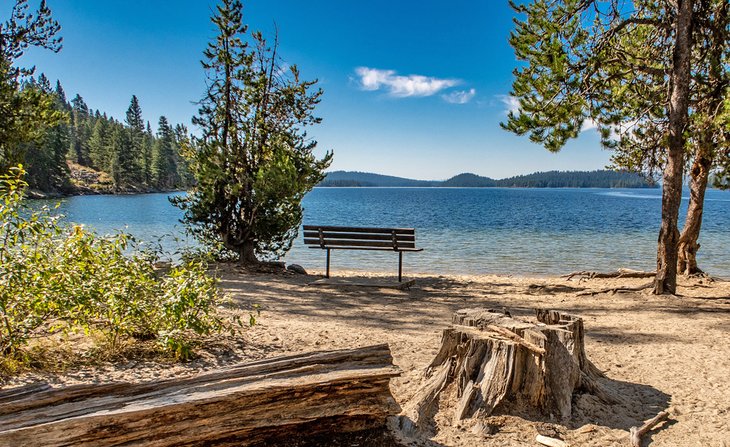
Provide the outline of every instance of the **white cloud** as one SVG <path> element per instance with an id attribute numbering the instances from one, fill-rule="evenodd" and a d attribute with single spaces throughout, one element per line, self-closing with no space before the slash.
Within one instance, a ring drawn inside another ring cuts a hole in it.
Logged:
<path id="1" fill-rule="evenodd" d="M 476 91 L 473 87 L 467 91 L 462 90 L 451 92 L 447 94 L 442 95 L 442 97 L 446 102 L 454 104 L 466 104 L 476 95 Z"/>
<path id="2" fill-rule="evenodd" d="M 507 114 L 510 112 L 514 113 L 518 113 L 520 108 L 520 104 L 518 98 L 510 95 L 503 95 L 499 97 L 501 102 L 506 106 L 505 112 L 503 113 Z M 590 118 L 586 118 L 583 122 L 581 128 L 581 132 L 592 130 L 598 128 L 598 124 L 594 120 Z"/>
<path id="3" fill-rule="evenodd" d="M 520 106 L 519 101 L 516 97 L 509 95 L 503 95 L 499 97 L 500 101 L 506 106 L 505 114 L 508 114 L 509 112 L 518 113 Z"/>
<path id="4" fill-rule="evenodd" d="M 419 75 L 400 76 L 393 70 L 384 70 L 366 67 L 359 67 L 354 70 L 358 76 L 361 87 L 365 90 L 373 91 L 382 89 L 386 90 L 390 96 L 402 98 L 405 97 L 420 97 L 431 96 L 445 89 L 458 85 L 462 81 L 455 79 L 442 79 Z"/>
<path id="5" fill-rule="evenodd" d="M 592 119 L 590 118 L 586 118 L 583 122 L 581 129 L 581 133 L 589 130 L 596 129 L 598 128 L 598 124 Z"/>

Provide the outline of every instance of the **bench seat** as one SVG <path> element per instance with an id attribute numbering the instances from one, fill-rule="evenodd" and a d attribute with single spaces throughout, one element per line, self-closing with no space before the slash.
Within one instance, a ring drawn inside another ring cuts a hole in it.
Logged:
<path id="1" fill-rule="evenodd" d="M 327 250 L 326 275 L 329 279 L 330 267 L 330 250 L 364 250 L 393 251 L 399 253 L 398 281 L 402 282 L 402 252 L 416 252 L 424 250 L 415 246 L 415 228 L 348 227 L 334 226 L 304 225 L 304 243 L 310 248 L 317 248 Z"/>

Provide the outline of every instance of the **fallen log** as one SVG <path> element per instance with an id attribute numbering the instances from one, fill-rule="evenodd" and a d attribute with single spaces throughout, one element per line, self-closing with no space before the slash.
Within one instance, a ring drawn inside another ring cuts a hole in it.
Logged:
<path id="1" fill-rule="evenodd" d="M 266 444 L 272 440 L 306 436 L 326 432 L 350 432 L 384 426 L 387 417 L 400 411 L 389 390 L 389 380 L 400 372 L 393 364 L 388 346 L 383 344 L 364 348 L 303 354 L 262 360 L 188 378 L 142 383 L 116 383 L 96 385 L 79 385 L 49 390 L 35 385 L 32 393 L 19 389 L 0 392 L 0 445 L 25 446 L 109 446 L 113 445 L 180 446 L 202 445 L 245 446 Z"/>
<path id="2" fill-rule="evenodd" d="M 405 405 L 400 420 L 400 427 L 405 433 L 426 428 L 437 411 L 452 412 L 449 418 L 455 426 L 463 419 L 475 416 L 488 416 L 497 411 L 501 414 L 526 413 L 564 420 L 571 417 L 573 399 L 576 394 L 587 393 L 610 405 L 618 400 L 602 387 L 598 379 L 605 376 L 587 358 L 584 348 L 584 331 L 582 318 L 557 311 L 537 309 L 535 320 L 516 319 L 498 311 L 486 309 L 461 309 L 454 314 L 452 327 L 444 330 L 441 348 L 427 370 L 423 385 Z M 455 403 L 439 404 L 440 395 L 455 388 Z"/>

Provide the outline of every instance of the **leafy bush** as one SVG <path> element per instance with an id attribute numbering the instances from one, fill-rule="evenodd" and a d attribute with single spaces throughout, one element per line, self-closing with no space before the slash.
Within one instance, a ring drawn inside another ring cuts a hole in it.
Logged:
<path id="1" fill-rule="evenodd" d="M 172 267 L 167 274 L 161 275 L 153 268 L 159 256 L 154 252 L 128 254 L 128 248 L 133 241 L 130 236 L 122 233 L 109 237 L 99 237 L 79 226 L 63 227 L 48 207 L 35 211 L 28 210 L 22 199 L 25 185 L 22 168 L 13 168 L 10 174 L 0 177 L 0 336 L 0 353 L 10 355 L 18 352 L 30 339 L 58 331 L 73 332 L 102 332 L 110 349 L 115 349 L 121 340 L 131 338 L 157 340 L 162 350 L 180 358 L 190 357 L 193 338 L 226 330 L 235 331 L 236 326 L 233 321 L 223 319 L 217 312 L 222 300 L 213 278 L 207 274 L 207 265 L 199 258 L 184 260 L 181 265 Z"/>

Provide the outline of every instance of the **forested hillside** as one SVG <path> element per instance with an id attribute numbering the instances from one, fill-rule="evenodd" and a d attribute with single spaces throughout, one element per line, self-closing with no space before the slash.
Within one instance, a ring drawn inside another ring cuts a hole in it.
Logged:
<path id="1" fill-rule="evenodd" d="M 320 183 L 319 186 L 348 187 L 353 187 L 357 186 L 362 187 L 422 187 L 436 186 L 439 181 L 432 181 L 416 180 L 379 174 L 354 171 L 333 171 L 326 174 L 325 180 Z"/>
<path id="2" fill-rule="evenodd" d="M 540 172 L 497 180 L 470 173 L 462 173 L 444 181 L 434 181 L 416 180 L 370 173 L 342 171 L 331 172 L 319 186 L 331 187 L 344 186 L 352 187 L 359 186 L 382 187 L 536 187 L 589 187 L 612 188 L 636 188 L 653 187 L 643 177 L 634 173 L 605 170 L 595 171 L 558 171 Z"/>
<path id="3" fill-rule="evenodd" d="M 635 173 L 607 170 L 598 170 L 594 171 L 556 171 L 538 172 L 526 175 L 522 175 L 496 181 L 496 186 L 505 187 L 525 187 L 538 188 L 547 187 L 596 188 L 642 188 L 655 186 L 648 183 L 645 178 Z"/>
<path id="4" fill-rule="evenodd" d="M 101 111 L 89 107 L 78 93 L 69 101 L 59 81 L 53 87 L 45 75 L 41 74 L 25 83 L 23 89 L 30 92 L 39 90 L 48 93 L 54 102 L 53 109 L 64 117 L 60 124 L 41 129 L 41 138 L 34 143 L 26 144 L 24 164 L 28 173 L 27 181 L 32 189 L 44 193 L 66 194 L 87 193 L 143 192 L 183 188 L 191 184 L 192 180 L 185 161 L 181 155 L 183 148 L 189 146 L 188 130 L 183 124 L 173 125 L 163 116 L 158 119 L 157 131 L 153 133 L 150 123 L 144 120 L 137 96 L 132 96 L 125 120 L 120 122 Z"/>

